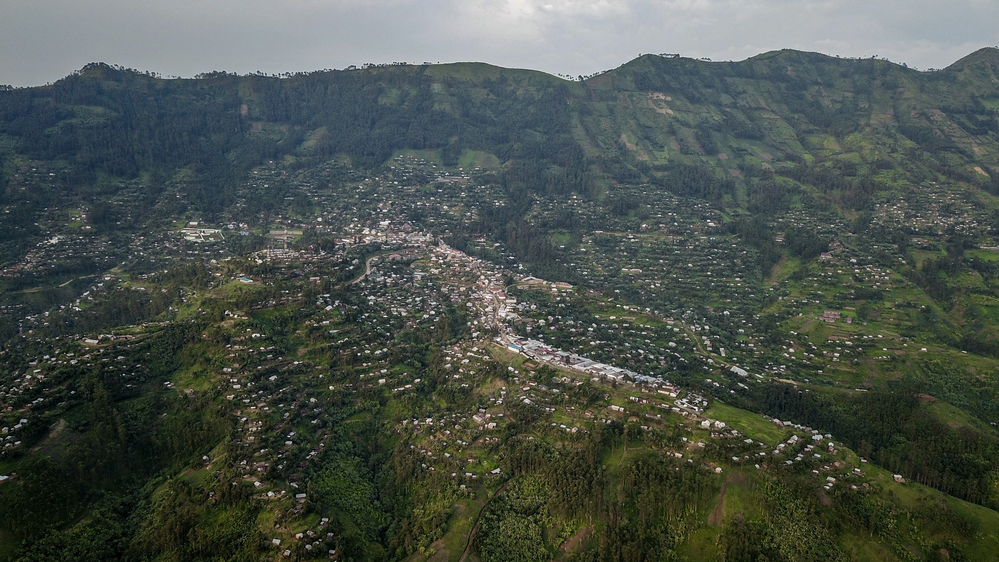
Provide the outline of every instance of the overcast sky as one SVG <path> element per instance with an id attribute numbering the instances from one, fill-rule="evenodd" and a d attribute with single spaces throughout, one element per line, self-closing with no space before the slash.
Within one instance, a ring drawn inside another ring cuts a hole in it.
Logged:
<path id="1" fill-rule="evenodd" d="M 738 61 L 768 50 L 791 48 L 851 57 L 875 55 L 922 69 L 944 67 L 980 47 L 999 45 L 999 0 L 277 0 L 0 0 L 0 83 L 21 86 L 52 82 L 91 62 L 101 62 L 185 77 L 212 70 L 273 73 L 343 67 L 361 63 L 478 61 L 576 76 L 613 68 L 643 53 L 677 52 L 685 56 Z"/>

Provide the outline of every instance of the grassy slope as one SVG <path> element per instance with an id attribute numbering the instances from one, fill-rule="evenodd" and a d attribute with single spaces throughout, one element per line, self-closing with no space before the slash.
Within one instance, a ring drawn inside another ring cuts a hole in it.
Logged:
<path id="1" fill-rule="evenodd" d="M 914 483 L 896 483 L 889 472 L 869 464 L 861 464 L 855 453 L 847 449 L 846 454 L 881 486 L 880 496 L 911 512 L 930 502 L 943 502 L 975 528 L 975 539 L 960 546 L 966 555 L 975 560 L 992 560 L 999 548 L 999 513 L 989 509 L 954 498 L 931 488 Z M 750 519 L 761 517 L 764 500 L 760 486 L 765 478 L 750 467 L 725 467 L 725 484 L 702 510 L 698 519 L 704 526 L 691 534 L 681 551 L 692 560 L 718 560 L 717 541 L 720 531 L 711 515 L 721 506 L 721 523 L 726 523 L 738 516 Z M 774 425 L 757 414 L 716 402 L 705 414 L 709 417 L 722 420 L 749 437 L 769 444 L 782 435 Z M 879 538 L 848 532 L 839 536 L 839 545 L 857 561 L 899 560 L 887 544 Z M 946 539 L 948 534 L 922 528 L 925 539 Z"/>

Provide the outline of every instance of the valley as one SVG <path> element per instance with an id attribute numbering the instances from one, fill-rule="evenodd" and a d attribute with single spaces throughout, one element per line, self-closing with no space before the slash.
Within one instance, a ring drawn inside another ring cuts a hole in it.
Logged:
<path id="1" fill-rule="evenodd" d="M 848 60 L 783 50 L 734 64 L 647 55 L 583 82 L 477 64 L 375 67 L 283 77 L 211 75 L 192 80 L 168 80 L 94 64 L 50 87 L 0 91 L 0 334 L 0 560 L 390 560 L 423 561 L 772 560 L 991 560 L 999 550 L 999 322 L 999 216 L 998 55 L 988 48 L 944 70 L 922 74 L 881 60 Z"/>

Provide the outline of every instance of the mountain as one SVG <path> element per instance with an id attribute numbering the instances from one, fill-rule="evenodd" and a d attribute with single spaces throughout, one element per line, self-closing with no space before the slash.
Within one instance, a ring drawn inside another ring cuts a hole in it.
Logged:
<path id="1" fill-rule="evenodd" d="M 847 59 L 785 49 L 730 63 L 651 54 L 578 81 L 486 64 L 386 65 L 274 76 L 215 73 L 180 80 L 96 62 L 51 85 L 0 91 L 0 560 L 242 560 L 322 558 L 344 560 L 992 560 L 999 548 L 999 50 L 986 47 L 941 70 L 919 71 L 879 59 Z"/>
<path id="2" fill-rule="evenodd" d="M 359 166 L 377 166 L 398 149 L 437 149 L 452 164 L 463 149 L 494 153 L 502 162 L 542 159 L 565 168 L 597 168 L 610 180 L 629 173 L 646 180 L 661 176 L 656 166 L 693 163 L 710 166 L 721 176 L 728 169 L 769 164 L 758 156 L 762 151 L 781 161 L 819 158 L 820 164 L 857 157 L 886 161 L 910 174 L 942 170 L 956 179 L 980 181 L 987 177 L 973 168 L 992 166 L 997 50 L 983 49 L 941 71 L 919 72 L 882 60 L 854 60 L 790 51 L 768 53 L 734 64 L 647 55 L 582 82 L 570 82 L 537 72 L 502 69 L 482 64 L 377 67 L 364 70 L 320 72 L 281 78 L 212 74 L 193 80 L 165 80 L 104 65 L 91 65 L 49 87 L 4 91 L 5 144 L 31 156 L 74 161 L 82 174 L 134 175 L 151 168 L 195 165 L 234 171 L 275 155 L 346 154 Z M 540 153 L 537 143 L 554 144 L 550 154 Z M 841 146 L 847 138 L 865 141 L 862 146 Z M 933 158 L 917 167 L 916 154 Z M 725 152 L 728 161 L 704 160 Z"/>

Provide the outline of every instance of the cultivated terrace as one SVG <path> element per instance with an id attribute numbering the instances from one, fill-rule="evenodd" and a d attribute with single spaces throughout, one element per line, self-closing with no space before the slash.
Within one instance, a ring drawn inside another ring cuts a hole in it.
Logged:
<path id="1" fill-rule="evenodd" d="M 719 64 L 649 55 L 581 82 L 481 65 L 381 66 L 275 78 L 214 73 L 195 80 L 163 80 L 108 65 L 91 65 L 48 89 L 0 90 L 0 560 L 638 561 L 994 560 L 999 549 L 999 190 L 998 56 L 986 49 L 938 73 L 918 73 L 881 60 L 843 60 L 787 51 Z M 140 93 L 159 104 L 156 116 L 133 101 Z M 115 140 L 116 123 L 136 132 L 130 141 Z M 198 151 L 178 140 L 198 138 Z"/>

